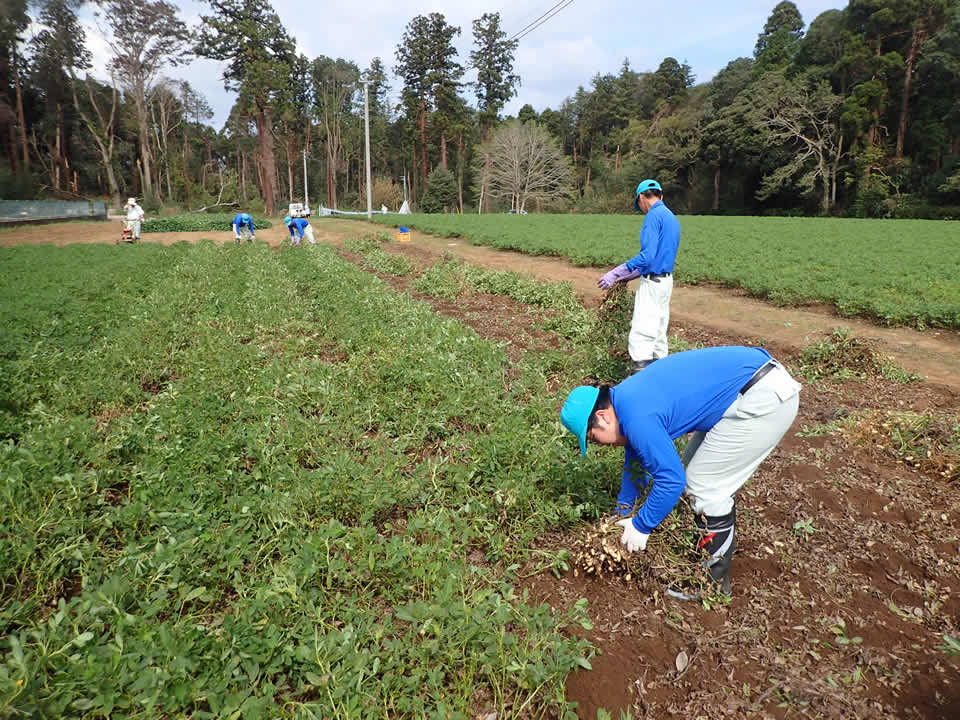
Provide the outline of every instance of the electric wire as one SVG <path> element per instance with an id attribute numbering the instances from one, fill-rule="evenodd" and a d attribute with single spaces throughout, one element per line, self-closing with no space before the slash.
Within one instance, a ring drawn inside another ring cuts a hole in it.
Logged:
<path id="1" fill-rule="evenodd" d="M 518 41 L 526 36 L 544 24 L 548 20 L 573 3 L 573 0 L 567 0 L 564 4 L 545 17 L 538 23 L 515 38 Z"/>
<path id="2" fill-rule="evenodd" d="M 560 1 L 522 28 L 509 38 L 508 42 L 518 41 L 542 25 L 548 20 L 573 3 L 573 0 L 560 0 Z M 464 67 L 464 72 L 470 71 L 476 67 L 472 62 Z"/>
<path id="3" fill-rule="evenodd" d="M 548 14 L 555 10 L 559 11 L 561 5 L 568 4 L 573 0 L 560 0 L 560 1 L 516 32 L 509 40 L 510 41 L 517 39 L 529 29 L 531 30 L 536 28 L 531 27 L 544 20 Z"/>

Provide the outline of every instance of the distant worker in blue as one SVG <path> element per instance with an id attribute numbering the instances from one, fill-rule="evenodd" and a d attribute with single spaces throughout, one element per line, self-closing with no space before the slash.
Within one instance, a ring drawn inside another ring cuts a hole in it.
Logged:
<path id="1" fill-rule="evenodd" d="M 637 185 L 634 204 L 635 209 L 646 215 L 640 235 L 641 252 L 631 259 L 603 275 L 597 285 L 605 290 L 618 283 L 641 278 L 636 290 L 634 308 L 628 340 L 628 350 L 632 363 L 632 371 L 637 372 L 656 360 L 669 354 L 667 339 L 673 283 L 673 270 L 681 234 L 679 221 L 662 201 L 662 188 L 656 180 L 648 179 Z"/>
<path id="2" fill-rule="evenodd" d="M 246 213 L 238 213 L 232 221 L 232 225 L 235 236 L 235 241 L 238 245 L 243 238 L 248 242 L 254 241 L 255 237 L 254 223 L 251 216 Z"/>
<path id="3" fill-rule="evenodd" d="M 292 245 L 299 247 L 304 236 L 311 245 L 316 245 L 312 229 L 306 219 L 300 217 L 294 218 L 287 216 L 284 221 L 290 233 Z"/>
<path id="4" fill-rule="evenodd" d="M 581 455 L 586 455 L 587 442 L 625 447 L 624 468 L 617 503 L 618 525 L 623 528 L 621 541 L 629 552 L 645 550 L 649 536 L 686 494 L 694 514 L 699 537 L 698 548 L 706 552 L 709 575 L 724 593 L 730 594 L 730 569 L 735 547 L 735 494 L 782 439 L 798 414 L 800 385 L 765 349 L 733 346 L 690 350 L 665 357 L 615 386 L 579 386 L 570 393 L 561 410 L 562 424 L 578 438 Z M 653 486 L 642 505 L 634 510 L 641 490 L 646 490 L 646 472 L 652 477 Z M 681 459 L 672 440 L 692 432 Z M 670 589 L 671 596 L 691 599 L 682 591 Z"/>

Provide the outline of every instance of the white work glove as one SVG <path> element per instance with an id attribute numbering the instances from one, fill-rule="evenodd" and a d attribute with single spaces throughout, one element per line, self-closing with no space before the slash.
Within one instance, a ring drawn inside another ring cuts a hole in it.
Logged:
<path id="1" fill-rule="evenodd" d="M 626 548 L 628 552 L 642 551 L 645 550 L 649 534 L 639 532 L 633 524 L 632 518 L 625 518 L 615 523 L 623 528 L 623 533 L 621 538 L 621 542 Z"/>

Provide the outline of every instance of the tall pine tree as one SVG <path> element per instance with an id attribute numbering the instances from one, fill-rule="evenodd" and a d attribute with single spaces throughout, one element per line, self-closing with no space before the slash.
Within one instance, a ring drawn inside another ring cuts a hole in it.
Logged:
<path id="1" fill-rule="evenodd" d="M 257 130 L 260 160 L 260 183 L 263 194 L 266 215 L 275 215 L 278 185 L 273 137 L 274 115 L 282 104 L 295 55 L 294 43 L 268 0 L 210 0 L 213 16 L 203 16 L 196 54 L 228 62 L 224 76 L 225 89 L 239 92 L 239 101 L 254 119 Z"/>

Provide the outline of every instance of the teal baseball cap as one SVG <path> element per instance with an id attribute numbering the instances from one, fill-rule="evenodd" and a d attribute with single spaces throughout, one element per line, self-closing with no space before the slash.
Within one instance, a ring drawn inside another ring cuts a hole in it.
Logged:
<path id="1" fill-rule="evenodd" d="M 284 219 L 285 225 L 290 226 L 292 223 L 292 217 L 287 215 Z"/>
<path id="2" fill-rule="evenodd" d="M 579 386 L 571 391 L 561 410 L 561 420 L 563 425 L 578 438 L 582 457 L 586 455 L 586 435 L 588 423 L 599 394 L 599 388 L 590 386 Z"/>
<path id="3" fill-rule="evenodd" d="M 652 179 L 645 179 L 637 187 L 635 195 L 635 199 L 634 206 L 636 211 L 640 212 L 641 210 L 639 203 L 639 196 L 644 192 L 651 190 L 657 190 L 662 192 L 662 188 L 658 182 Z"/>

